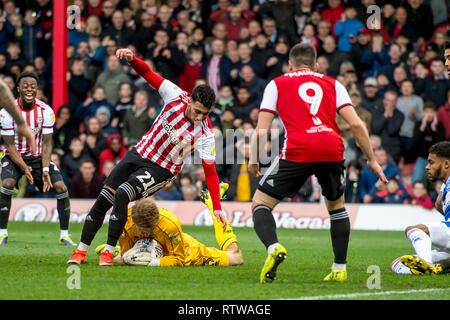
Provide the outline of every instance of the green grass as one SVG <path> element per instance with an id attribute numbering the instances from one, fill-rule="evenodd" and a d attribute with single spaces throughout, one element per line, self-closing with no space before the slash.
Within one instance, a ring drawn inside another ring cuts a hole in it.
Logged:
<path id="1" fill-rule="evenodd" d="M 263 246 L 251 228 L 235 228 L 244 257 L 244 265 L 236 267 L 191 267 L 157 268 L 124 266 L 104 267 L 97 266 L 98 258 L 94 252 L 95 247 L 106 240 L 107 225 L 103 226 L 97 235 L 88 254 L 88 263 L 79 267 L 81 289 L 68 289 L 67 282 L 73 274 L 68 272 L 67 260 L 72 252 L 70 248 L 58 245 L 58 223 L 10 222 L 9 227 L 9 243 L 0 249 L 0 299 L 71 299 L 114 299 L 229 300 L 294 299 L 302 297 L 327 296 L 332 299 L 450 299 L 450 279 L 449 275 L 431 276 L 394 275 L 390 270 L 390 264 L 396 257 L 413 252 L 412 248 L 402 232 L 352 231 L 347 267 L 349 279 L 344 283 L 332 283 L 321 281 L 328 272 L 332 262 L 332 254 L 329 230 L 306 230 L 278 229 L 279 241 L 287 248 L 288 257 L 279 268 L 277 279 L 270 285 L 259 285 L 259 273 L 266 256 Z M 216 246 L 212 227 L 200 227 L 186 226 L 183 230 L 207 245 Z M 370 265 L 378 265 L 381 271 L 381 289 L 368 289 L 366 283 L 371 274 L 366 271 Z M 75 242 L 79 241 L 82 224 L 72 224 L 70 231 Z M 403 291 L 399 293 L 373 295 L 382 291 Z M 369 295 L 337 296 L 354 293 L 369 293 Z M 440 288 L 444 290 L 423 290 Z M 412 290 L 421 290 L 418 292 L 407 292 Z"/>

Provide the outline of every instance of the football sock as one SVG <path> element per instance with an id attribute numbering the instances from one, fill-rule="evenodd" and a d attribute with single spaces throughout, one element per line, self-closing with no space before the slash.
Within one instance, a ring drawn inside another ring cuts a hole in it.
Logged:
<path id="1" fill-rule="evenodd" d="M 89 249 L 89 245 L 83 244 L 85 243 L 80 242 L 77 249 L 81 251 L 87 251 Z"/>
<path id="2" fill-rule="evenodd" d="M 227 218 L 225 217 L 227 225 L 225 231 L 223 231 L 223 226 L 222 222 L 218 221 L 215 216 L 213 212 L 213 208 L 208 207 L 210 211 L 211 214 L 214 227 L 215 234 L 216 240 L 219 246 L 222 250 L 226 250 L 231 243 L 233 243 L 237 242 L 237 238 Z"/>
<path id="3" fill-rule="evenodd" d="M 11 204 L 11 200 L 14 190 L 9 189 L 2 187 L 1 186 L 0 193 L 0 228 L 3 229 L 7 229 L 8 222 L 10 211 Z"/>
<path id="4" fill-rule="evenodd" d="M 433 262 L 432 261 L 432 244 L 431 239 L 424 231 L 420 229 L 415 228 L 408 231 L 406 235 L 409 240 L 413 246 L 418 256 L 429 263 Z"/>
<path id="5" fill-rule="evenodd" d="M 273 251 L 276 246 L 277 244 L 278 246 L 278 241 L 277 243 L 271 244 L 267 249 L 268 254 L 269 254 Z"/>
<path id="6" fill-rule="evenodd" d="M 135 197 L 135 193 L 131 186 L 127 183 L 123 183 L 117 190 L 114 197 L 114 204 L 109 221 L 107 246 L 108 244 L 114 248 L 121 234 L 126 223 L 127 217 L 127 211 L 129 202 L 133 201 Z"/>
<path id="7" fill-rule="evenodd" d="M 253 210 L 253 216 L 252 216 L 254 224 L 254 229 L 256 233 L 267 249 L 269 246 L 278 242 L 276 231 L 276 223 L 270 208 L 264 205 L 257 205 Z"/>
<path id="8" fill-rule="evenodd" d="M 69 236 L 68 231 L 69 230 L 65 230 L 61 229 L 60 232 L 60 239 L 65 238 L 63 237 L 67 237 Z"/>
<path id="9" fill-rule="evenodd" d="M 82 231 L 80 245 L 82 244 L 88 247 L 91 243 L 96 234 L 102 225 L 107 211 L 111 208 L 114 202 L 114 195 L 108 188 L 103 188 L 100 194 L 85 219 Z M 79 248 L 80 250 L 84 250 Z"/>
<path id="10" fill-rule="evenodd" d="M 341 208 L 333 211 L 329 211 L 330 217 L 330 229 L 332 245 L 335 258 L 334 261 L 335 264 L 346 264 L 347 252 L 349 240 L 350 232 L 350 222 L 348 214 L 345 208 Z"/>
<path id="11" fill-rule="evenodd" d="M 102 252 L 106 251 L 107 249 L 110 253 L 114 253 L 115 249 L 115 247 L 110 245 L 105 245 L 105 247 Z"/>
<path id="12" fill-rule="evenodd" d="M 70 202 L 68 193 L 67 191 L 59 194 L 56 194 L 57 204 L 57 210 L 59 218 L 60 228 L 60 230 L 68 230 L 70 217 Z"/>
<path id="13" fill-rule="evenodd" d="M 342 270 L 346 270 L 346 264 L 341 264 L 333 263 L 332 265 L 332 269 L 335 271 Z"/>
<path id="14" fill-rule="evenodd" d="M 7 229 L 0 229 L 0 235 L 8 235 L 8 233 Z"/>

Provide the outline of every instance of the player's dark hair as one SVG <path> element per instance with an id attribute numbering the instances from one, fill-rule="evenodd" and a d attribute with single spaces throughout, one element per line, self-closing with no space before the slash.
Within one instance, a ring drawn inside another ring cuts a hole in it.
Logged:
<path id="1" fill-rule="evenodd" d="M 17 86 L 19 86 L 20 82 L 23 78 L 26 78 L 30 77 L 35 79 L 37 83 L 39 80 L 39 79 L 36 73 L 32 72 L 24 71 L 26 72 L 22 72 L 18 77 L 16 83 Z"/>
<path id="2" fill-rule="evenodd" d="M 450 141 L 442 141 L 435 144 L 430 147 L 429 152 L 431 154 L 435 154 L 437 157 L 446 159 L 450 160 Z"/>
<path id="3" fill-rule="evenodd" d="M 215 100 L 216 100 L 215 94 L 213 90 L 210 86 L 206 85 L 197 85 L 193 90 L 191 95 L 191 99 L 195 102 L 199 102 L 205 107 L 209 109 L 215 104 Z"/>
<path id="4" fill-rule="evenodd" d="M 303 43 L 300 43 L 291 48 L 289 55 L 289 59 L 294 67 L 306 66 L 312 69 L 315 67 L 317 58 L 317 53 L 314 47 L 311 45 Z"/>
<path id="5" fill-rule="evenodd" d="M 447 50 L 450 49 L 450 41 L 446 41 L 445 45 L 445 49 L 443 50 Z"/>

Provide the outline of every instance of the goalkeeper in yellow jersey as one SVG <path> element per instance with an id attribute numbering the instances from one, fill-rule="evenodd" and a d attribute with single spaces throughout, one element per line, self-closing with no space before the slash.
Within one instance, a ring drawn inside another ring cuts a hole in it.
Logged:
<path id="1" fill-rule="evenodd" d="M 213 247 L 207 247 L 182 230 L 181 224 L 177 216 L 165 208 L 158 208 L 153 198 L 145 198 L 137 201 L 133 207 L 128 210 L 128 218 L 122 234 L 119 239 L 120 251 L 114 259 L 115 263 L 124 263 L 124 255 L 129 251 L 128 256 L 133 255 L 132 259 L 125 261 L 130 264 L 154 266 L 190 266 L 213 265 L 221 266 L 238 265 L 243 263 L 242 253 L 238 245 L 236 237 L 228 221 L 226 230 L 223 231 L 222 222 L 218 221 L 213 213 L 212 202 L 208 192 L 203 192 L 201 199 L 209 208 L 212 216 L 217 243 L 221 249 Z M 158 258 L 147 253 L 135 243 L 144 238 L 151 238 L 157 241 L 163 247 L 163 256 Z M 225 193 L 229 185 L 221 182 L 221 197 Z M 101 252 L 103 245 L 97 248 L 96 252 Z"/>

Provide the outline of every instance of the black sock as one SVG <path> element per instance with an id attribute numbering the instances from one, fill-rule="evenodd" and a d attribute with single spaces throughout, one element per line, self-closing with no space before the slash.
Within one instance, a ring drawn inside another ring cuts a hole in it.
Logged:
<path id="1" fill-rule="evenodd" d="M 87 245 L 90 245 L 96 234 L 102 225 L 107 211 L 112 207 L 114 199 L 114 195 L 109 189 L 103 188 L 101 192 L 93 206 L 86 217 L 83 228 L 81 236 L 81 242 Z"/>
<path id="2" fill-rule="evenodd" d="M 252 216 L 254 224 L 254 229 L 256 233 L 267 249 L 271 245 L 278 242 L 276 231 L 276 223 L 272 213 L 270 209 L 266 206 L 262 205 L 257 205 L 253 210 L 253 216 Z"/>
<path id="3" fill-rule="evenodd" d="M 70 217 L 70 202 L 68 193 L 67 191 L 56 195 L 57 203 L 57 208 L 59 219 L 60 226 L 60 230 L 68 230 Z"/>
<path id="4" fill-rule="evenodd" d="M 330 216 L 330 229 L 332 245 L 335 258 L 334 262 L 338 264 L 345 264 L 346 262 L 348 245 L 349 241 L 350 231 L 350 222 L 348 214 L 345 208 L 334 210 L 329 212 Z"/>
<path id="5" fill-rule="evenodd" d="M 134 192 L 131 186 L 127 183 L 123 183 L 117 190 L 114 197 L 114 204 L 109 221 L 108 233 L 108 237 L 107 244 L 112 246 L 116 246 L 118 240 L 121 234 L 126 223 L 128 206 L 129 202 L 134 201 Z"/>
<path id="6" fill-rule="evenodd" d="M 8 189 L 1 187 L 0 192 L 0 229 L 7 229 L 8 222 L 10 211 L 11 205 L 11 201 L 14 190 Z"/>

